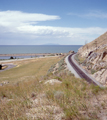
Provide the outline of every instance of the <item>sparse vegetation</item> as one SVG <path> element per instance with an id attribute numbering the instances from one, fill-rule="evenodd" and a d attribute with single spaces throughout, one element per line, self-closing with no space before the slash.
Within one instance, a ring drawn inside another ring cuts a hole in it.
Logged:
<path id="1" fill-rule="evenodd" d="M 75 55 L 75 60 L 80 64 L 84 63 L 85 61 L 85 57 L 82 57 L 78 54 Z"/>
<path id="2" fill-rule="evenodd" d="M 10 59 L 14 59 L 13 55 L 12 57 L 11 55 Z"/>
<path id="3" fill-rule="evenodd" d="M 61 69 L 61 71 L 58 67 L 65 66 L 64 59 L 52 57 L 53 58 L 49 58 L 37 59 L 29 61 L 25 61 L 17 63 L 20 66 L 1 73 L 0 81 L 6 80 L 10 81 L 10 84 L 2 86 L 0 86 L 0 119 L 3 120 L 30 120 L 34 119 L 36 120 L 40 119 L 41 120 L 57 120 L 61 119 L 66 120 L 75 120 L 96 119 L 101 119 L 102 115 L 104 116 L 106 114 L 107 110 L 107 104 L 106 97 L 104 97 L 107 93 L 107 89 L 102 89 L 96 86 L 89 84 L 84 80 L 75 78 L 69 71 L 65 69 Z M 52 79 L 57 79 L 63 83 L 59 84 L 56 84 L 52 85 L 43 83 L 47 80 L 51 80 Z M 57 72 L 52 73 L 55 68 L 57 64 L 57 68 L 56 70 Z M 55 64 L 51 68 L 49 67 L 53 64 Z M 52 72 L 48 72 L 48 75 L 47 73 L 48 69 Z"/>
<path id="4" fill-rule="evenodd" d="M 64 60 L 65 60 L 65 57 L 63 57 L 57 64 L 53 64 L 48 71 L 47 75 L 48 74 L 53 73 L 57 72 L 56 73 L 61 71 L 65 69 L 66 68 L 66 64 Z"/>
<path id="5" fill-rule="evenodd" d="M 96 71 L 97 70 L 91 69 L 91 74 L 94 74 Z"/>

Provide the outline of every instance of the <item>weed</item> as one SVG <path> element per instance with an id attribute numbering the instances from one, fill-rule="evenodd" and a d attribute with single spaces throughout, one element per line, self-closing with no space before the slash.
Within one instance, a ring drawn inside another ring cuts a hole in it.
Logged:
<path id="1" fill-rule="evenodd" d="M 46 92 L 47 99 L 49 100 L 50 99 L 54 100 L 54 92 L 49 90 L 49 91 Z"/>
<path id="2" fill-rule="evenodd" d="M 53 78 L 55 79 L 59 79 L 57 80 L 62 81 L 62 78 L 57 76 L 55 77 Z"/>
<path id="3" fill-rule="evenodd" d="M 96 71 L 97 70 L 91 69 L 91 74 L 94 74 Z"/>
<path id="4" fill-rule="evenodd" d="M 92 84 L 91 86 L 92 92 L 93 94 L 97 94 L 98 92 L 103 90 L 103 88 L 101 88 L 98 86 L 96 86 Z"/>
<path id="5" fill-rule="evenodd" d="M 85 57 L 82 57 L 78 54 L 75 55 L 75 60 L 80 64 L 84 63 L 85 59 Z"/>
<path id="6" fill-rule="evenodd" d="M 68 120 L 69 119 L 73 119 L 79 115 L 79 112 L 76 106 L 75 105 L 73 106 L 68 107 L 70 108 L 65 108 L 65 114 Z"/>
<path id="7" fill-rule="evenodd" d="M 99 101 L 98 105 L 95 106 L 95 104 L 93 101 L 93 97 L 94 95 L 96 99 L 99 94 L 101 99 L 103 99 L 101 95 L 103 94 L 106 95 L 107 88 L 106 90 L 102 89 L 97 86 L 91 85 L 82 79 L 75 78 L 68 70 L 62 69 L 61 70 L 54 73 L 54 74 L 50 72 L 49 74 L 46 74 L 48 69 L 53 65 L 52 69 L 55 69 L 56 65 L 57 64 L 54 63 L 58 62 L 58 66 L 65 66 L 64 59 L 59 62 L 58 61 L 61 59 L 51 58 L 47 58 L 49 59 L 44 59 L 36 61 L 32 61 L 25 64 L 24 62 L 22 65 L 17 68 L 12 69 L 6 72 L 6 71 L 1 74 L 1 79 L 3 80 L 4 75 L 9 76 L 8 81 L 14 81 L 12 84 L 12 82 L 7 85 L 3 86 L 0 86 L 0 119 L 5 120 L 25 120 L 30 119 L 32 120 L 34 116 L 39 116 L 38 118 L 36 119 L 44 119 L 45 115 L 47 119 L 54 119 L 54 116 L 60 115 L 57 112 L 57 114 L 52 111 L 54 111 L 54 107 L 50 110 L 49 108 L 52 108 L 52 106 L 55 106 L 59 107 L 65 115 L 64 119 L 67 120 L 81 120 L 88 119 L 88 118 L 93 120 L 96 119 L 101 119 L 99 118 L 98 118 L 100 111 L 102 108 L 106 108 L 107 103 L 106 102 L 102 103 Z M 44 85 L 44 82 L 39 82 L 47 79 L 57 79 L 61 81 L 62 81 L 62 83 L 57 85 L 58 84 L 52 85 Z M 30 113 L 31 111 L 32 118 L 28 118 L 25 113 Z M 24 80 L 22 80 L 22 77 L 24 77 Z M 25 70 L 25 72 L 21 71 Z M 101 106 L 101 108 L 99 107 L 97 106 Z M 106 109 L 104 109 L 105 111 L 106 113 Z M 41 117 L 40 117 L 42 114 L 43 116 Z M 43 94 L 44 96 L 40 95 Z M 6 79 L 5 77 L 4 80 Z"/>

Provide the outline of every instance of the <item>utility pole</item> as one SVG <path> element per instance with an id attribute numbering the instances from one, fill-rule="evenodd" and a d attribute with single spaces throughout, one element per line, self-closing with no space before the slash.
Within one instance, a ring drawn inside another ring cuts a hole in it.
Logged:
<path id="1" fill-rule="evenodd" d="M 87 41 L 86 39 L 85 44 L 87 51 L 88 54 L 88 48 Z"/>
<path id="2" fill-rule="evenodd" d="M 96 48 L 96 53 L 97 51 L 97 39 L 94 43 Z"/>

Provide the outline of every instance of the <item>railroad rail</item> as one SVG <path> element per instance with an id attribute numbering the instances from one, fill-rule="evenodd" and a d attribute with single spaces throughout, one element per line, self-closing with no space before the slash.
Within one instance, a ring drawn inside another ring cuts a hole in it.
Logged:
<path id="1" fill-rule="evenodd" d="M 87 82 L 92 83 L 95 85 L 99 85 L 97 84 L 89 77 L 76 65 L 75 64 L 72 60 L 71 57 L 75 54 L 72 54 L 68 56 L 68 60 L 70 64 L 78 74 L 81 78 L 85 79 Z"/>

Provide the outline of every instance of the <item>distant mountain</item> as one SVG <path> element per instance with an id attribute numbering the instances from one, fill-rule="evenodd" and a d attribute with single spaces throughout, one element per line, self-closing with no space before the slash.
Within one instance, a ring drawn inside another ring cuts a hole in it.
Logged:
<path id="1" fill-rule="evenodd" d="M 42 44 L 45 45 L 60 45 L 60 44 L 48 43 L 46 44 Z"/>

